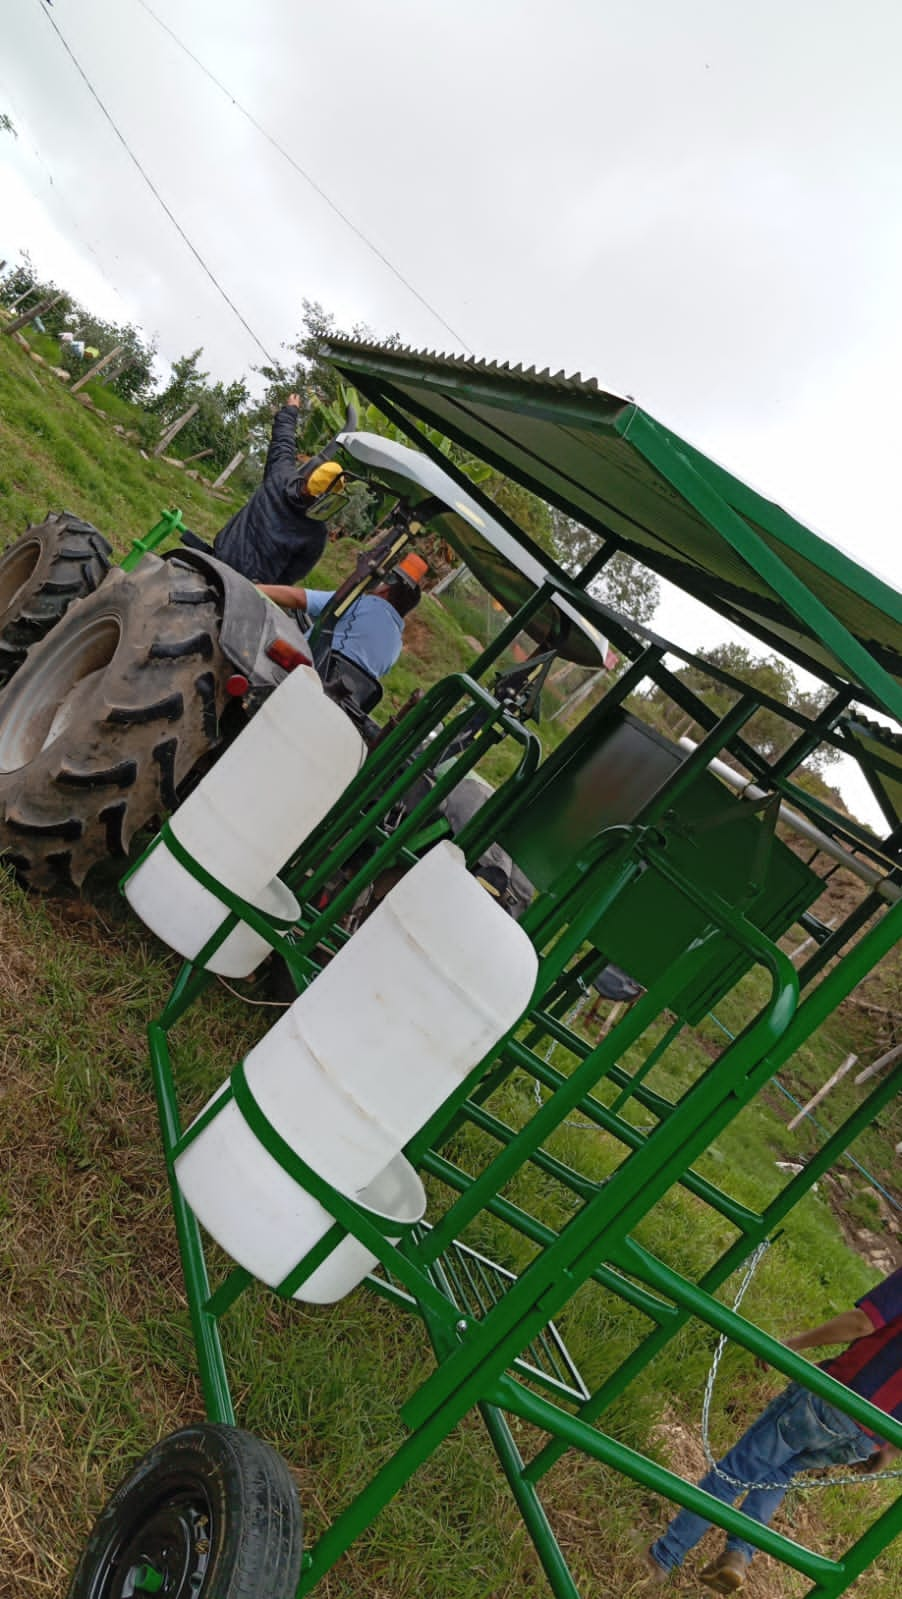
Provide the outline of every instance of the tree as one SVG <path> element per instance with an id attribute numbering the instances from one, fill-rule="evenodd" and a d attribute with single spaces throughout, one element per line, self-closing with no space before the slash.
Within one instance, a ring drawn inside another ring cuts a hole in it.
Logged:
<path id="1" fill-rule="evenodd" d="M 17 131 L 11 119 L 7 113 L 0 112 L 0 132 L 9 132 L 14 138 L 18 136 Z"/>
<path id="2" fill-rule="evenodd" d="M 173 362 L 169 383 L 150 400 L 148 408 L 155 420 L 156 433 L 168 426 L 193 405 L 198 407 L 197 412 L 179 433 L 174 450 L 182 458 L 209 450 L 208 460 L 212 466 L 221 470 L 238 451 L 246 446 L 251 415 L 250 396 L 243 378 L 230 383 L 210 382 L 209 374 L 200 370 L 202 346 Z"/>
<path id="3" fill-rule="evenodd" d="M 616 551 L 588 590 L 601 601 L 622 614 L 626 621 L 633 620 L 645 624 L 652 621 L 660 599 L 660 584 L 656 575 L 625 551 Z M 568 574 L 575 576 L 598 551 L 602 543 L 600 537 L 558 509 L 551 511 L 553 549 L 561 565 Z"/>
<path id="4" fill-rule="evenodd" d="M 61 298 L 41 315 L 46 334 L 58 339 L 63 332 L 71 332 L 84 344 L 98 347 L 104 354 L 119 344 L 124 347 L 109 371 L 98 379 L 125 400 L 139 405 L 148 398 L 153 388 L 155 349 L 134 325 L 112 323 L 89 312 L 69 295 L 64 293 Z M 56 284 L 40 278 L 27 251 L 19 263 L 6 273 L 0 283 L 0 301 L 9 305 L 30 290 L 35 301 L 61 292 Z M 63 347 L 60 352 L 59 363 L 75 375 L 83 372 L 85 363 Z"/>
<path id="5" fill-rule="evenodd" d="M 776 654 L 757 658 L 744 644 L 725 643 L 699 653 L 700 658 L 771 698 L 811 718 L 816 717 L 830 701 L 833 693 L 827 685 L 814 690 L 801 690 L 792 668 Z M 769 762 L 774 762 L 799 737 L 800 727 L 767 707 L 756 712 L 744 730 L 743 737 Z M 687 666 L 676 672 L 676 677 L 695 693 L 721 717 L 738 700 L 738 691 L 710 676 L 701 667 Z M 664 690 L 656 687 L 647 698 L 662 711 L 664 721 L 670 730 L 680 735 L 698 728 L 690 716 L 672 701 Z M 805 762 L 811 771 L 819 772 L 838 758 L 839 752 L 829 745 L 821 745 Z"/>

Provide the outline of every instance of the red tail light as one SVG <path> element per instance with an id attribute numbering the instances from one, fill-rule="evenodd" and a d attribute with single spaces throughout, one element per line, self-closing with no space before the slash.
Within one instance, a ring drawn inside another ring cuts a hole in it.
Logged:
<path id="1" fill-rule="evenodd" d="M 287 672 L 289 672 L 302 665 L 308 666 L 312 664 L 309 654 L 280 638 L 276 638 L 264 651 L 268 657 Z"/>
<path id="2" fill-rule="evenodd" d="M 237 673 L 230 676 L 227 680 L 225 686 L 226 692 L 229 696 L 238 698 L 242 697 L 247 693 L 249 686 L 249 681 L 245 675 Z"/>

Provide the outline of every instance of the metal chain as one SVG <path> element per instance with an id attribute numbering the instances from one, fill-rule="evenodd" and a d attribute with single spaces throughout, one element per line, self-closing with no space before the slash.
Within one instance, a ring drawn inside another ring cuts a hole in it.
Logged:
<path id="1" fill-rule="evenodd" d="M 702 1443 L 707 1464 L 720 1478 L 738 1491 L 810 1491 L 841 1486 L 865 1486 L 875 1482 L 902 1477 L 902 1470 L 836 1475 L 803 1482 L 793 1479 L 790 1483 L 748 1482 L 734 1478 L 720 1468 L 711 1450 L 709 1432 L 710 1409 L 714 1387 L 722 1355 L 728 1341 L 727 1335 L 722 1334 L 717 1343 L 711 1368 L 706 1382 L 702 1407 L 701 1429 Z M 770 1246 L 770 1239 L 764 1239 L 754 1252 L 744 1274 L 734 1301 L 733 1310 L 738 1310 L 761 1260 Z"/>

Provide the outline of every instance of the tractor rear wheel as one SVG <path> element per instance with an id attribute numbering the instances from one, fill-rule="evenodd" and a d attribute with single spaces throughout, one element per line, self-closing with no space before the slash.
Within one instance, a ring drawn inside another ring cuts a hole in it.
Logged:
<path id="1" fill-rule="evenodd" d="M 0 850 L 27 886 L 43 890 L 81 883 L 91 867 L 103 859 L 126 855 L 133 833 L 176 807 L 181 785 L 217 742 L 227 674 L 219 642 L 221 600 L 205 575 L 176 561 L 147 556 L 131 574 L 115 567 L 98 591 L 77 602 L 48 637 L 36 645 L 0 698 Z"/>
<path id="2" fill-rule="evenodd" d="M 23 535 L 0 554 L 0 687 L 7 682 L 23 662 L 29 649 L 55 627 L 72 602 L 93 592 L 105 578 L 110 568 L 111 547 L 96 528 L 67 512 L 50 513 L 43 523 L 30 526 Z"/>

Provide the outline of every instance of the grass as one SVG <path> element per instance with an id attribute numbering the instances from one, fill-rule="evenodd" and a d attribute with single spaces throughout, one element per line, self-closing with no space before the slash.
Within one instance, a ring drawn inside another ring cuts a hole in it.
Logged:
<path id="1" fill-rule="evenodd" d="M 95 1514 L 119 1478 L 156 1439 L 203 1412 L 149 1083 L 145 1030 L 173 982 L 178 964 L 128 913 L 110 872 L 83 899 L 39 902 L 0 879 L 0 1599 L 57 1599 Z M 225 1327 L 241 1422 L 279 1446 L 295 1469 L 310 1542 L 404 1436 L 397 1407 L 432 1367 L 420 1323 L 363 1291 L 330 1308 L 283 1306 L 261 1289 L 239 1303 Z M 470 1415 L 319 1586 L 324 1599 L 406 1599 L 440 1593 L 463 1599 L 540 1599 L 547 1587 L 478 1420 Z M 167 503 L 180 503 L 191 526 L 209 537 L 231 511 L 170 467 L 145 461 L 7 341 L 0 340 L 0 488 L 3 522 L 10 534 L 61 504 L 96 522 L 121 552 Z M 750 1318 L 778 1333 L 818 1322 L 849 1303 L 878 1276 L 844 1241 L 856 1227 L 875 1228 L 871 1192 L 854 1173 L 844 1188 L 840 1170 L 797 1208 L 753 1283 L 745 1307 Z M 545 1501 L 583 1595 L 606 1599 L 640 1592 L 632 1532 L 652 1537 L 668 1507 L 636 1485 L 570 1453 L 548 1478 Z M 694 1478 L 703 1469 L 697 1421 L 714 1336 L 691 1322 L 607 1413 L 610 1433 Z M 747 1205 L 763 1206 L 785 1179 L 774 1164 L 814 1148 L 811 1126 L 787 1133 L 787 1103 L 773 1086 L 723 1131 L 696 1168 Z M 215 986 L 178 1028 L 178 1058 L 188 1111 L 197 1107 L 276 1014 Z M 597 1384 L 628 1354 L 649 1324 L 614 1295 L 587 1284 L 559 1317 L 568 1345 L 590 1384 Z M 732 1236 L 720 1217 L 678 1187 L 658 1202 L 637 1233 L 664 1260 L 696 1279 Z M 472 652 L 452 615 L 428 597 L 409 623 L 407 649 L 386 684 L 386 707 L 395 709 L 414 689 L 466 664 Z M 870 1485 L 847 1494 L 807 1495 L 788 1501 L 781 1524 L 813 1547 L 835 1552 L 852 1540 L 890 1495 Z M 843 1007 L 782 1073 L 787 1088 L 803 1100 L 851 1046 L 867 1059 L 874 1042 L 860 1013 Z M 739 1349 L 729 1349 L 714 1400 L 714 1447 L 734 1437 L 778 1386 Z M 649 1077 L 649 1085 L 675 1098 L 714 1062 L 724 1034 L 710 1021 L 681 1033 Z M 550 1152 L 601 1181 L 623 1156 L 620 1147 L 576 1118 L 549 1143 Z M 572 1196 L 534 1166 L 519 1171 L 507 1194 L 550 1225 L 572 1214 Z M 514 1270 L 526 1266 L 534 1247 L 484 1213 L 467 1239 Z M 892 1110 L 860 1139 L 855 1154 L 889 1184 L 900 1112 Z M 782 1568 L 761 1560 L 750 1581 L 751 1599 L 798 1599 L 808 1585 Z M 882 1599 L 901 1588 L 901 1557 L 889 1549 L 857 1587 L 864 1599 Z M 515 1075 L 489 1103 L 513 1125 L 521 1125 L 534 1108 L 532 1084 Z M 761 985 L 750 976 L 717 1007 L 721 1023 L 735 1033 L 761 1000 Z M 330 587 L 348 570 L 354 547 L 330 545 L 313 582 Z M 484 1135 L 468 1129 L 455 1140 L 455 1156 L 477 1170 L 491 1149 Z M 855 1087 L 846 1079 L 822 1111 L 831 1127 L 854 1102 Z M 655 1033 L 622 1059 L 634 1070 Z M 536 1443 L 528 1428 L 517 1427 L 524 1456 Z"/>

